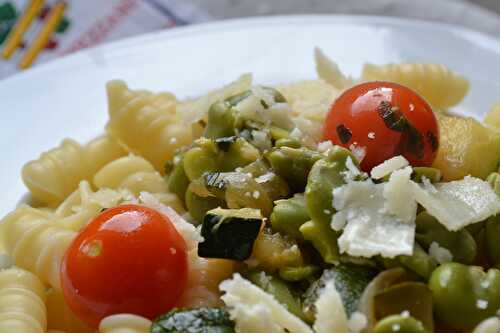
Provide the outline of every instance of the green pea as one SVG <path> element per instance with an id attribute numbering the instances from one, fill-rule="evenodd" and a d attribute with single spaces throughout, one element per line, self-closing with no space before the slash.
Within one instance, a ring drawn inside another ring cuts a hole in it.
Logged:
<path id="1" fill-rule="evenodd" d="M 315 162 L 308 176 L 305 192 L 306 205 L 312 220 L 320 224 L 326 225 L 330 226 L 331 218 L 335 212 L 332 206 L 333 196 L 332 192 L 335 188 L 345 184 L 345 177 L 342 173 L 346 171 L 346 162 L 349 157 L 354 163 L 358 163 L 356 159 L 349 150 L 338 146 L 335 146 L 326 157 Z"/>
<path id="2" fill-rule="evenodd" d="M 424 177 L 428 179 L 431 183 L 436 183 L 440 181 L 442 177 L 442 171 L 436 168 L 426 167 L 413 167 L 412 179 L 417 182 L 423 182 Z"/>
<path id="3" fill-rule="evenodd" d="M 500 214 L 490 217 L 486 222 L 486 241 L 489 257 L 493 264 L 500 264 Z"/>
<path id="4" fill-rule="evenodd" d="M 297 239 L 304 239 L 299 229 L 306 222 L 310 219 L 305 203 L 305 199 L 303 194 L 296 194 L 294 197 L 287 199 L 275 201 L 275 206 L 271 215 L 270 218 L 271 225 L 274 230 L 293 237 Z"/>
<path id="5" fill-rule="evenodd" d="M 500 195 L 500 174 L 496 172 L 494 172 L 487 177 L 487 183 L 488 181 L 497 195 Z"/>
<path id="6" fill-rule="evenodd" d="M 337 241 L 339 234 L 332 229 L 327 225 L 312 220 L 303 224 L 299 229 L 300 232 L 305 240 L 310 241 L 314 247 L 319 253 L 325 262 L 329 264 L 339 264 L 340 256 Z"/>
<path id="7" fill-rule="evenodd" d="M 279 175 L 286 180 L 293 192 L 298 193 L 303 192 L 306 185 L 309 172 L 314 163 L 323 157 L 321 154 L 315 151 L 304 148 L 293 148 L 282 146 L 282 147 L 273 149 L 272 151 L 264 155 L 271 165 L 272 169 Z"/>
<path id="8" fill-rule="evenodd" d="M 185 199 L 186 207 L 188 211 L 194 220 L 201 224 L 205 215 L 209 210 L 219 207 L 225 207 L 225 202 L 221 199 L 213 196 L 203 197 L 199 196 L 188 189 L 186 192 Z"/>
<path id="9" fill-rule="evenodd" d="M 184 200 L 186 191 L 189 185 L 189 180 L 184 170 L 183 155 L 179 155 L 174 158 L 175 162 L 174 161 L 173 167 L 170 172 L 167 176 L 167 184 L 169 191 L 175 194 L 182 200 Z"/>
<path id="10" fill-rule="evenodd" d="M 429 286 L 432 291 L 434 303 L 435 311 L 439 319 L 449 326 L 458 330 L 471 330 L 483 320 L 489 317 L 494 316 L 500 307 L 500 271 L 496 269 L 491 269 L 486 272 L 481 267 L 475 266 L 468 266 L 457 263 L 446 263 L 437 268 L 433 273 L 429 282 Z"/>
<path id="11" fill-rule="evenodd" d="M 410 316 L 396 315 L 392 315 L 383 319 L 377 323 L 373 330 L 373 333 L 431 333 L 427 330 L 426 330 L 422 322 Z"/>
<path id="12" fill-rule="evenodd" d="M 477 246 L 474 239 L 467 229 L 463 229 L 455 232 L 449 231 L 432 216 L 424 211 L 419 214 L 416 219 L 416 235 L 415 237 L 418 243 L 422 245 L 427 250 L 434 241 L 440 246 L 449 250 L 453 256 L 453 261 L 466 264 L 470 264 L 474 262 L 477 254 Z"/>
<path id="13" fill-rule="evenodd" d="M 412 316 L 418 319 L 428 331 L 432 332 L 434 330 L 433 307 L 433 301 L 432 294 L 428 286 L 424 283 L 411 281 L 407 281 L 387 287 L 375 295 L 374 300 L 374 306 L 376 318 L 380 319 L 395 314 L 399 314 L 406 310 Z"/>

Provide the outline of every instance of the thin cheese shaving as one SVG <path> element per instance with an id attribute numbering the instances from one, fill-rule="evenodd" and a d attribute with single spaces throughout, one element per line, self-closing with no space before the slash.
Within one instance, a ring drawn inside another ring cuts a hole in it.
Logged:
<path id="1" fill-rule="evenodd" d="M 435 184 L 433 191 L 419 184 L 412 182 L 413 189 L 415 196 L 417 202 L 421 205 L 442 224 L 450 231 L 457 231 L 468 225 L 481 221 L 500 212 L 500 200 L 489 184 L 483 180 L 469 176 L 462 180 Z"/>
<path id="2" fill-rule="evenodd" d="M 236 332 L 249 333 L 276 332 L 283 333 L 284 329 L 294 333 L 313 333 L 309 326 L 297 317 L 292 314 L 280 303 L 271 295 L 256 286 L 236 273 L 232 279 L 223 281 L 218 288 L 225 293 L 221 298 L 229 308 L 230 317 L 236 322 Z"/>
<path id="3" fill-rule="evenodd" d="M 335 287 L 334 283 L 330 281 L 326 285 L 315 304 L 315 308 L 317 309 L 316 320 L 313 326 L 315 333 L 349 333 L 347 316 L 340 296 Z"/>
<path id="4" fill-rule="evenodd" d="M 403 221 L 413 223 L 415 219 L 417 209 L 417 205 L 410 182 L 410 178 L 413 170 L 408 166 L 403 169 L 397 170 L 392 173 L 389 179 L 389 182 L 384 185 L 383 195 L 386 201 L 385 202 L 384 207 L 386 211 Z"/>
<path id="5" fill-rule="evenodd" d="M 372 179 L 380 179 L 386 176 L 399 169 L 401 169 L 409 165 L 409 163 L 403 156 L 399 155 L 394 157 L 393 157 L 376 166 L 372 169 L 370 174 Z"/>

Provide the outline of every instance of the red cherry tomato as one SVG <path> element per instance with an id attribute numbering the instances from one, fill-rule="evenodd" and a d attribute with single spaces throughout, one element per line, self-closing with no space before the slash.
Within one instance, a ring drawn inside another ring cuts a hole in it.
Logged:
<path id="1" fill-rule="evenodd" d="M 106 210 L 94 219 L 77 237 L 66 252 L 61 271 L 61 279 L 64 296 L 71 309 L 84 321 L 92 327 L 96 328 L 103 317 L 118 313 L 131 313 L 141 315 L 151 319 L 170 310 L 180 297 L 186 286 L 188 269 L 186 244 L 169 219 L 153 209 L 136 205 L 124 205 Z"/>
<path id="2" fill-rule="evenodd" d="M 369 171 L 375 166 L 396 155 L 402 155 L 414 166 L 430 166 L 436 157 L 439 141 L 438 123 L 434 114 L 428 103 L 416 93 L 405 86 L 388 82 L 370 82 L 357 85 L 344 92 L 333 104 L 327 117 L 323 135 L 324 139 L 347 148 L 357 147 L 359 151 L 364 151 L 365 155 L 361 163 L 361 168 L 365 171 Z"/>

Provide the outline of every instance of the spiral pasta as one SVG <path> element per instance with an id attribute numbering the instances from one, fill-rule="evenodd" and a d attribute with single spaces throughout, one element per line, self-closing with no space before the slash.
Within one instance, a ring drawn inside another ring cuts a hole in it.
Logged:
<path id="1" fill-rule="evenodd" d="M 45 290 L 43 284 L 36 276 L 31 273 L 19 268 L 11 268 L 0 271 L 0 332 L 35 333 L 46 333 L 47 323 L 45 301 Z"/>
<path id="2" fill-rule="evenodd" d="M 167 93 L 154 94 L 146 91 L 131 91 L 123 81 L 110 81 L 107 86 L 109 115 L 109 122 L 107 126 L 108 133 L 122 144 L 128 151 L 142 156 L 152 163 L 156 170 L 163 172 L 165 163 L 172 158 L 176 150 L 192 142 L 193 138 L 192 127 L 181 125 L 176 109 L 177 102 L 174 95 Z"/>
<path id="3" fill-rule="evenodd" d="M 27 163 L 22 170 L 22 178 L 25 184 L 31 192 L 34 199 L 39 203 L 53 206 L 64 200 L 69 194 L 75 190 L 81 180 L 88 179 L 99 169 L 108 162 L 117 158 L 125 154 L 124 150 L 113 140 L 108 136 L 102 136 L 93 140 L 83 147 L 75 141 L 70 139 L 64 139 L 60 146 L 42 154 L 39 159 Z"/>
<path id="4" fill-rule="evenodd" d="M 62 292 L 58 292 L 53 289 L 49 289 L 46 294 L 47 296 L 46 304 L 47 310 L 47 317 L 49 332 L 52 330 L 56 333 L 56 330 L 69 333 L 92 333 L 96 331 L 88 327 L 71 311 L 64 298 Z"/>
<path id="5" fill-rule="evenodd" d="M 8 253 L 16 266 L 27 270 L 37 275 L 43 283 L 47 283 L 57 290 L 60 290 L 60 267 L 65 251 L 77 234 L 73 231 L 54 226 L 50 213 L 30 207 L 26 205 L 22 205 L 8 215 L 0 222 L 1 234 Z"/>
<path id="6" fill-rule="evenodd" d="M 467 79 L 457 74 L 445 66 L 440 64 L 405 63 L 399 64 L 391 64 L 383 65 L 365 64 L 363 69 L 362 78 L 363 81 L 374 81 L 379 80 L 400 83 L 413 89 L 424 97 L 432 106 L 440 108 L 449 108 L 459 103 L 465 96 L 469 89 L 469 83 Z"/>
<path id="7" fill-rule="evenodd" d="M 99 329 L 99 333 L 149 333 L 152 324 L 150 320 L 137 315 L 129 314 L 116 314 L 105 318 L 100 322 Z"/>

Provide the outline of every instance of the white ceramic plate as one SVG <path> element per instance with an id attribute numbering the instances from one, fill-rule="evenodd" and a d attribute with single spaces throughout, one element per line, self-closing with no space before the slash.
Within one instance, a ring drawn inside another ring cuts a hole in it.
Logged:
<path id="1" fill-rule="evenodd" d="M 468 77 L 472 84 L 471 93 L 458 111 L 480 118 L 500 95 L 500 41 L 459 27 L 404 20 L 375 17 L 329 16 L 287 16 L 282 17 L 254 18 L 205 24 L 150 34 L 90 49 L 33 69 L 0 82 L 0 141 L 2 157 L 0 173 L 0 217 L 8 212 L 26 191 L 20 178 L 20 169 L 25 162 L 38 156 L 42 152 L 57 145 L 64 137 L 71 137 L 83 142 L 102 132 L 107 118 L 104 86 L 106 81 L 115 78 L 125 79 L 131 87 L 171 91 L 182 97 L 201 94 L 210 89 L 231 81 L 243 72 L 252 72 L 256 82 L 267 84 L 314 77 L 313 48 L 318 45 L 330 56 L 335 59 L 346 73 L 357 76 L 364 62 L 382 63 L 403 61 L 415 61 L 443 63 Z"/>

